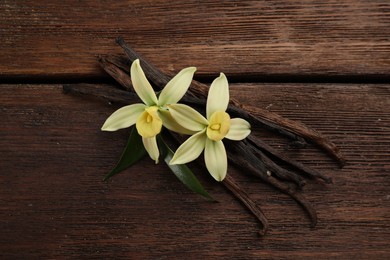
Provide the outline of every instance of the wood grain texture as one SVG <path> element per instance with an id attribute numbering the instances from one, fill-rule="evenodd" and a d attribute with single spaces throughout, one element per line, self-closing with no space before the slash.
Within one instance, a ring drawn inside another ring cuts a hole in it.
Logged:
<path id="1" fill-rule="evenodd" d="M 390 2 L 381 0 L 281 1 L 276 0 L 266 1 L 239 0 L 225 1 L 208 0 L 204 1 L 139 1 L 99 1 L 89 0 L 83 1 L 5 0 L 0 2 L 0 79 L 22 79 L 27 77 L 37 79 L 99 79 L 105 75 L 97 65 L 96 58 L 98 54 L 118 54 L 122 51 L 113 43 L 116 37 L 121 36 L 155 65 L 170 72 L 176 72 L 185 66 L 197 66 L 201 75 L 215 75 L 221 71 L 248 81 L 251 77 L 272 80 L 285 79 L 289 76 L 343 76 L 345 81 L 380 77 L 388 79 L 390 72 Z"/>
<path id="2" fill-rule="evenodd" d="M 285 150 L 287 154 L 333 177 L 334 185 L 311 182 L 303 189 L 307 198 L 315 204 L 318 211 L 319 223 L 315 229 L 310 229 L 308 220 L 302 211 L 291 199 L 256 180 L 243 175 L 231 167 L 229 172 L 261 206 L 269 221 L 270 227 L 268 235 L 262 238 L 257 237 L 258 225 L 253 217 L 218 184 L 202 172 L 196 172 L 207 188 L 221 203 L 210 203 L 187 191 L 163 165 L 156 165 L 148 159 L 105 183 L 101 181 L 105 173 L 114 165 L 126 142 L 127 131 L 108 133 L 99 130 L 103 121 L 117 107 L 102 102 L 62 94 L 60 85 L 1 85 L 0 112 L 2 123 L 0 127 L 0 255 L 2 259 L 69 258 L 129 259 L 162 258 L 230 258 L 234 259 L 289 258 L 388 259 L 390 255 L 389 243 L 390 237 L 390 177 L 390 85 L 287 84 L 232 84 L 231 95 L 245 104 L 259 106 L 303 122 L 328 136 L 340 146 L 348 160 L 348 164 L 341 170 L 327 157 L 311 146 L 302 150 Z M 257 130 L 256 133 L 277 149 L 284 151 L 287 141 Z"/>

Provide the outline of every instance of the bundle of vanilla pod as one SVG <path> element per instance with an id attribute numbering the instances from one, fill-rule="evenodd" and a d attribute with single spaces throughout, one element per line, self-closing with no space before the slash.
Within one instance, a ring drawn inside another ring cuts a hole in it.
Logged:
<path id="1" fill-rule="evenodd" d="M 213 200 L 212 196 L 206 191 L 186 163 L 195 160 L 203 153 L 205 165 L 204 169 L 209 172 L 214 179 L 224 185 L 263 224 L 259 234 L 265 234 L 268 226 L 266 217 L 258 206 L 228 173 L 228 163 L 242 169 L 243 174 L 251 174 L 295 199 L 307 212 L 311 220 L 311 226 L 315 226 L 317 222 L 316 212 L 312 205 L 304 198 L 301 188 L 306 183 L 306 179 L 317 179 L 331 184 L 331 178 L 282 154 L 255 136 L 254 131 L 260 129 L 277 133 L 287 138 L 297 145 L 304 147 L 307 142 L 316 145 L 332 157 L 343 167 L 345 160 L 336 145 L 314 130 L 298 122 L 284 118 L 277 114 L 251 106 L 244 106 L 229 96 L 228 82 L 226 76 L 222 73 L 208 86 L 194 80 L 193 76 L 197 68 L 192 67 L 186 68 L 173 77 L 163 73 L 130 48 L 122 38 L 118 38 L 117 43 L 125 50 L 126 56 L 105 55 L 99 57 L 99 62 L 103 69 L 119 83 L 120 88 L 88 84 L 64 84 L 64 93 L 84 94 L 91 95 L 124 105 L 108 117 L 102 124 L 102 131 L 113 131 L 130 127 L 130 136 L 127 144 L 117 165 L 105 176 L 105 180 L 137 163 L 143 157 L 149 155 L 156 163 L 163 161 L 185 186 L 204 197 Z M 140 99 L 140 103 L 131 104 L 135 99 Z"/>

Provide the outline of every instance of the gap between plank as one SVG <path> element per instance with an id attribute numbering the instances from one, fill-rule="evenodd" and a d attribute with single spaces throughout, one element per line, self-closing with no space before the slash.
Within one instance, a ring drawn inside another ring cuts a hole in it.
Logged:
<path id="1" fill-rule="evenodd" d="M 329 75 L 233 75 L 227 75 L 230 83 L 316 83 L 349 84 L 388 84 L 390 81 L 390 75 Z M 103 75 L 99 76 L 95 75 L 77 75 L 72 74 L 68 75 L 52 75 L 48 76 L 26 75 L 4 77 L 4 75 L 0 75 L 1 84 L 75 84 L 79 83 L 102 84 L 116 84 L 116 81 L 112 79 L 109 75 Z M 195 80 L 206 83 L 211 83 L 213 79 L 217 76 L 219 72 L 214 75 L 209 74 L 197 75 L 194 78 Z"/>

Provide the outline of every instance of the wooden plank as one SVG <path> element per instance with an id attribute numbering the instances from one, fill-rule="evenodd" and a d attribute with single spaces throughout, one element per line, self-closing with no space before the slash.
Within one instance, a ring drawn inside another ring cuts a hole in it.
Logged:
<path id="1" fill-rule="evenodd" d="M 248 81 L 251 77 L 267 80 L 279 80 L 291 76 L 299 77 L 306 76 L 338 76 L 346 80 L 388 78 L 390 73 L 390 2 L 378 0 L 368 1 L 345 0 L 315 1 L 311 0 L 297 1 L 256 1 L 252 0 L 218 1 L 213 0 L 201 1 L 142 1 L 75 1 L 16 0 L 0 2 L 0 79 L 24 79 L 28 77 L 38 79 L 72 79 L 83 77 L 83 80 L 101 78 L 104 74 L 95 61 L 98 54 L 122 54 L 114 42 L 116 36 L 122 36 L 136 49 L 157 66 L 170 72 L 175 72 L 186 66 L 197 66 L 201 75 L 215 75 L 221 71 Z"/>
<path id="2" fill-rule="evenodd" d="M 291 199 L 257 180 L 246 177 L 230 166 L 229 174 L 233 175 L 255 201 L 260 204 L 270 223 L 269 233 L 261 239 L 257 236 L 258 224 L 222 187 L 203 172 L 196 172 L 206 187 L 221 203 L 210 203 L 187 191 L 163 165 L 156 165 L 148 159 L 105 183 L 100 180 L 115 163 L 126 141 L 127 131 L 107 133 L 99 130 L 103 121 L 116 107 L 102 102 L 62 94 L 60 85 L 1 85 L 0 108 L 2 123 L 0 127 L 0 255 L 2 259 L 41 258 L 78 258 L 82 257 L 128 259 L 187 257 L 255 259 L 264 258 L 294 258 L 385 259 L 390 257 L 388 242 L 390 238 L 389 192 L 390 154 L 390 85 L 290 84 L 237 84 L 231 86 L 231 95 L 246 104 L 259 106 L 303 122 L 328 136 L 340 146 L 348 160 L 348 164 L 341 170 L 330 160 L 313 147 L 300 150 L 285 150 L 287 154 L 333 177 L 334 185 L 311 182 L 303 189 L 307 198 L 315 204 L 318 211 L 319 223 L 315 229 L 310 229 L 308 220 L 302 211 Z M 283 140 L 256 130 L 268 143 L 283 151 L 287 142 Z"/>

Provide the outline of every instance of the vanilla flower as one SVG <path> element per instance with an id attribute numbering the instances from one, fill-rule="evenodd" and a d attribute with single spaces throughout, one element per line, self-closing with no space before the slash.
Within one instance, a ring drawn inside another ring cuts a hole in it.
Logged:
<path id="1" fill-rule="evenodd" d="M 241 140 L 247 137 L 250 133 L 250 125 L 246 120 L 239 118 L 235 118 L 231 119 L 229 115 L 226 111 L 229 101 L 229 90 L 227 78 L 222 72 L 219 77 L 214 80 L 210 87 L 207 99 L 206 110 L 207 119 L 198 112 L 189 106 L 181 104 L 173 104 L 168 107 L 172 116 L 179 124 L 195 133 L 182 144 L 177 150 L 169 164 L 183 164 L 194 160 L 204 151 L 204 157 L 206 166 L 209 172 L 217 181 L 221 181 L 225 178 L 227 171 L 227 157 L 225 148 L 222 140 L 225 138 L 232 140 Z"/>
<path id="2" fill-rule="evenodd" d="M 129 127 L 135 124 L 138 133 L 142 138 L 143 144 L 150 157 L 157 163 L 159 156 L 159 150 L 157 144 L 156 137 L 161 131 L 163 125 L 167 128 L 176 132 L 187 134 L 191 132 L 177 124 L 168 111 L 168 105 L 177 103 L 184 95 L 189 87 L 196 69 L 195 67 L 189 67 L 182 70 L 173 78 L 167 84 L 158 97 L 146 77 L 140 65 L 140 61 L 137 59 L 132 63 L 130 72 L 134 90 L 143 102 L 122 107 L 109 116 L 102 127 L 102 131 L 115 131 L 120 129 Z"/>

